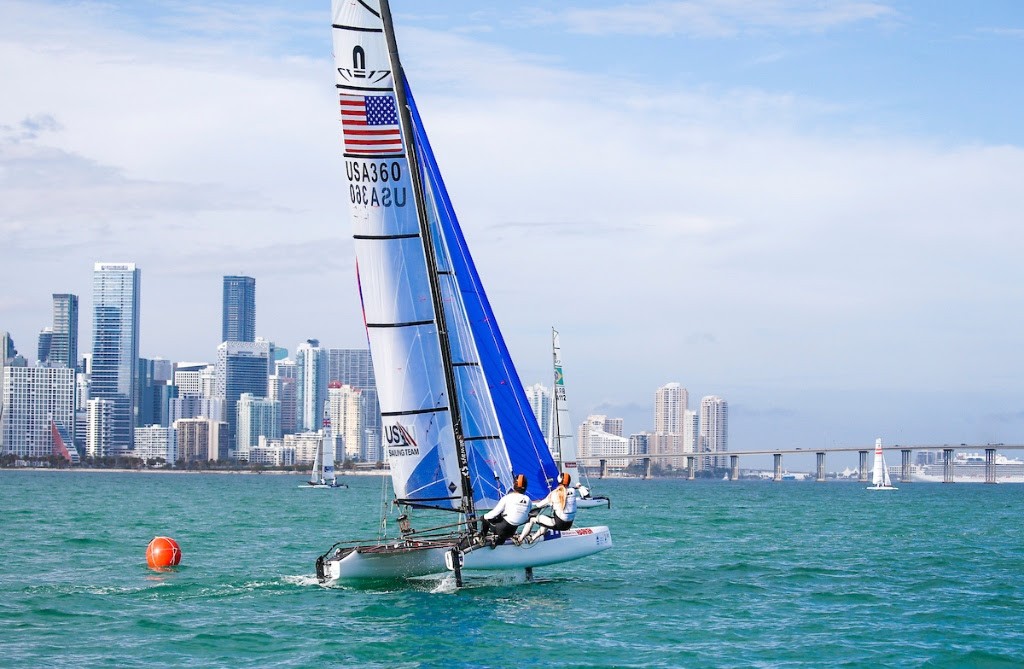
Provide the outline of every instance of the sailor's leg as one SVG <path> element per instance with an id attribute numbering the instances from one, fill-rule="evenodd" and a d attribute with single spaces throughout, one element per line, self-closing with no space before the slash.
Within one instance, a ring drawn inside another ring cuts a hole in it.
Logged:
<path id="1" fill-rule="evenodd" d="M 555 523 L 552 517 L 548 516 L 539 516 L 533 521 L 538 525 L 537 529 L 534 533 L 528 540 L 531 544 L 543 536 L 547 529 L 554 527 Z"/>

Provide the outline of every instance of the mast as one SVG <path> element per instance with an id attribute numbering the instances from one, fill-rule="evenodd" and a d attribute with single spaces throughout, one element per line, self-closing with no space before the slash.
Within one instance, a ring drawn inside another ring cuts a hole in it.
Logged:
<path id="1" fill-rule="evenodd" d="M 428 276 L 444 371 L 445 384 L 451 416 L 462 489 L 462 510 L 465 514 L 469 528 L 473 531 L 475 527 L 475 514 L 472 485 L 453 368 L 448 330 L 444 312 L 440 283 L 437 276 L 437 256 L 428 222 L 423 182 L 414 140 L 414 131 L 405 88 L 405 77 L 400 61 L 389 4 L 388 0 L 380 0 L 381 17 L 383 21 L 396 94 L 402 125 L 406 132 L 407 159 L 409 166 L 420 231 L 427 264 Z"/>
<path id="2" fill-rule="evenodd" d="M 558 463 L 559 471 L 564 471 L 565 456 L 564 458 L 559 417 L 559 411 L 560 405 L 557 378 L 557 374 L 559 363 L 559 353 L 557 347 L 557 331 L 552 327 L 552 339 L 553 371 L 556 377 L 553 381 L 553 427 L 552 438 L 557 444 L 559 456 Z"/>

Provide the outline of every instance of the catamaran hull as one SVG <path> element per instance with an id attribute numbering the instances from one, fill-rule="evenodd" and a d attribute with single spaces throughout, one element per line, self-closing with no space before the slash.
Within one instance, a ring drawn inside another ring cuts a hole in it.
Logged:
<path id="1" fill-rule="evenodd" d="M 606 507 L 610 508 L 611 502 L 609 498 L 602 496 L 598 497 L 583 499 L 577 499 L 577 508 L 587 508 Z"/>
<path id="2" fill-rule="evenodd" d="M 340 556 L 326 558 L 318 568 L 318 576 L 322 583 L 329 585 L 337 581 L 383 579 L 405 579 L 448 572 L 445 556 L 454 546 L 436 545 L 410 546 L 402 544 L 391 546 L 371 546 L 355 548 Z M 576 528 L 563 532 L 550 532 L 533 544 L 516 545 L 510 542 L 495 548 L 483 547 L 464 552 L 462 570 L 502 570 L 544 566 L 579 559 L 610 548 L 613 542 L 607 526 Z"/>

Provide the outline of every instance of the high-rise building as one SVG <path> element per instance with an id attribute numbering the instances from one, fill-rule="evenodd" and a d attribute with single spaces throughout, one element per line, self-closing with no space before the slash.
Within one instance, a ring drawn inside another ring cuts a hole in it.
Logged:
<path id="1" fill-rule="evenodd" d="M 291 434 L 297 432 L 296 409 L 296 390 L 297 372 L 294 360 L 287 358 L 275 361 L 275 371 L 270 380 L 268 397 L 281 401 L 281 426 L 282 434 Z"/>
<path id="2" fill-rule="evenodd" d="M 93 398 L 87 402 L 86 455 L 93 458 L 100 458 L 115 455 L 112 442 L 112 426 L 115 404 L 113 400 L 100 398 Z"/>
<path id="3" fill-rule="evenodd" d="M 213 368 L 215 376 L 215 366 L 204 362 L 179 362 L 174 366 L 173 379 L 174 385 L 178 386 L 179 390 L 179 395 L 190 394 L 211 396 L 211 393 L 205 392 L 204 381 L 204 374 L 208 368 Z"/>
<path id="4" fill-rule="evenodd" d="M 75 371 L 67 368 L 27 367 L 6 366 L 1 369 L 0 382 L 0 452 L 33 458 L 44 458 L 54 454 L 54 425 L 69 435 L 74 433 L 74 423 Z"/>
<path id="5" fill-rule="evenodd" d="M 341 437 L 343 448 L 343 453 L 337 453 L 337 460 L 356 459 L 368 461 L 368 454 L 363 443 L 363 428 L 362 423 L 364 398 L 361 391 L 347 384 L 343 384 L 337 381 L 333 381 L 329 383 L 328 394 L 328 413 L 334 434 Z"/>
<path id="6" fill-rule="evenodd" d="M 255 342 L 255 279 L 247 276 L 224 276 L 223 281 L 222 342 L 232 341 L 247 342 Z"/>
<path id="7" fill-rule="evenodd" d="M 49 358 L 53 339 L 53 329 L 49 326 L 45 326 L 40 332 L 38 336 L 37 355 L 37 364 L 41 366 L 46 366 Z"/>
<path id="8" fill-rule="evenodd" d="M 225 421 L 228 425 L 228 442 L 232 448 L 237 450 L 236 438 L 237 430 L 237 402 L 243 393 L 250 393 L 255 397 L 265 398 L 268 393 L 268 382 L 273 363 L 274 353 L 274 343 L 258 337 L 255 342 L 224 342 L 219 345 L 216 369 L 215 396 L 224 398 Z"/>
<path id="9" fill-rule="evenodd" d="M 85 455 L 88 419 L 87 414 L 89 395 L 89 375 L 83 372 L 77 372 L 75 383 L 76 387 L 75 394 L 75 428 L 73 437 L 75 446 L 78 451 L 81 455 Z"/>
<path id="10" fill-rule="evenodd" d="M 381 460 L 381 414 L 375 380 L 372 358 L 368 349 L 328 349 L 328 381 L 337 381 L 351 386 L 361 392 L 363 399 L 363 413 L 361 421 L 363 427 L 362 442 L 359 449 L 369 461 L 374 462 Z"/>
<path id="11" fill-rule="evenodd" d="M 91 398 L 108 400 L 113 403 L 110 438 L 113 450 L 128 450 L 133 449 L 137 394 L 137 369 L 139 353 L 139 308 L 140 272 L 133 263 L 96 263 L 94 267 L 93 302 L 93 341 L 91 385 Z"/>
<path id="12" fill-rule="evenodd" d="M 684 417 L 682 447 L 682 451 L 688 454 L 698 452 L 699 420 L 698 412 L 687 409 L 684 413 Z"/>
<path id="13" fill-rule="evenodd" d="M 654 456 L 654 462 L 663 467 L 681 468 L 686 464 L 682 456 L 685 451 L 684 446 L 685 415 L 688 408 L 689 392 L 678 383 L 669 383 L 657 389 L 655 399 L 655 430 L 648 442 L 649 454 Z"/>
<path id="14" fill-rule="evenodd" d="M 187 461 L 215 461 L 227 458 L 226 423 L 206 418 L 193 418 L 181 419 L 175 422 L 175 427 L 177 434 L 178 458 Z"/>
<path id="15" fill-rule="evenodd" d="M 0 334 L 0 366 L 8 366 L 18 353 L 10 333 L 3 331 Z"/>
<path id="16" fill-rule="evenodd" d="M 629 440 L 629 451 L 630 455 L 639 456 L 643 456 L 649 454 L 649 445 L 651 436 L 651 433 L 645 432 L 635 433 L 630 435 Z"/>
<path id="17" fill-rule="evenodd" d="M 678 383 L 668 383 L 657 390 L 655 400 L 655 433 L 683 433 L 683 413 L 688 407 L 689 392 Z"/>
<path id="18" fill-rule="evenodd" d="M 295 356 L 296 373 L 296 429 L 300 431 L 315 431 L 320 429 L 328 381 L 328 367 L 329 357 L 316 339 L 310 339 L 298 345 Z"/>
<path id="19" fill-rule="evenodd" d="M 312 464 L 321 442 L 321 436 L 319 432 L 301 432 L 299 433 L 285 435 L 282 441 L 285 448 L 289 448 L 293 450 L 295 454 L 295 462 L 303 464 Z"/>
<path id="20" fill-rule="evenodd" d="M 174 422 L 170 419 L 169 406 L 172 399 L 178 396 L 178 389 L 171 381 L 173 375 L 169 361 L 161 359 L 152 359 L 140 358 L 138 366 L 139 377 L 136 386 L 138 394 L 136 427 L 155 425 L 166 427 L 170 426 Z"/>
<path id="21" fill-rule="evenodd" d="M 136 446 L 133 455 L 145 461 L 161 460 L 167 463 L 172 463 L 178 460 L 177 442 L 176 431 L 174 427 L 151 425 L 149 426 L 135 428 L 135 442 Z"/>
<path id="22" fill-rule="evenodd" d="M 52 340 L 47 361 L 50 366 L 65 366 L 71 368 L 79 368 L 78 351 L 79 306 L 77 294 L 52 294 L 53 308 Z"/>
<path id="23" fill-rule="evenodd" d="M 270 440 L 281 440 L 280 423 L 280 404 L 277 400 L 273 400 L 262 397 L 256 397 L 250 393 L 243 393 L 237 403 L 237 433 L 235 458 L 241 460 L 249 460 L 249 451 L 258 445 L 261 437 Z"/>
<path id="24" fill-rule="evenodd" d="M 225 399 L 220 397 L 207 397 L 194 393 L 185 393 L 170 399 L 168 409 L 168 421 L 172 424 L 181 419 L 206 418 L 219 422 L 225 420 L 225 414 L 224 409 Z"/>
<path id="25" fill-rule="evenodd" d="M 628 460 L 622 457 L 629 455 L 630 439 L 606 431 L 608 427 L 614 428 L 619 419 L 609 419 L 604 415 L 590 415 L 579 427 L 577 432 L 579 457 L 584 458 L 592 458 L 605 459 L 607 467 L 620 468 L 628 467 Z M 616 460 L 614 456 L 621 456 Z"/>
<path id="26" fill-rule="evenodd" d="M 553 401 L 551 389 L 541 384 L 535 384 L 524 388 L 527 400 L 538 422 L 546 442 L 554 457 L 558 460 L 557 445 L 553 437 Z M 567 434 L 568 430 L 563 430 L 563 434 Z"/>
<path id="27" fill-rule="evenodd" d="M 723 468 L 728 466 L 728 458 L 724 456 L 715 456 L 714 454 L 726 453 L 728 449 L 728 403 L 719 396 L 706 396 L 701 399 L 699 426 L 699 450 L 703 454 L 701 458 L 705 467 Z"/>

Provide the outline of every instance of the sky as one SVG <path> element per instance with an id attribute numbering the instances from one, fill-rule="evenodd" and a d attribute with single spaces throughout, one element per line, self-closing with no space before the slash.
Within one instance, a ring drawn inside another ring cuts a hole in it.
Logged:
<path id="1" fill-rule="evenodd" d="M 899 444 L 1024 443 L 1024 263 L 1024 124 L 1024 4 L 1015 1 L 967 3 L 868 0 L 452 1 L 392 0 L 400 51 L 428 133 L 486 289 L 524 384 L 550 383 L 550 329 L 559 329 L 571 408 L 577 422 L 594 413 L 624 418 L 626 433 L 652 429 L 655 390 L 672 381 L 689 389 L 691 410 L 708 394 L 729 401 L 729 444 L 733 450 Z M 90 349 L 93 263 L 134 261 L 141 270 L 141 355 L 180 361 L 213 360 L 219 339 L 222 276 L 239 273 L 257 278 L 257 333 L 290 350 L 310 337 L 331 348 L 364 347 L 332 69 L 329 1 L 0 1 L 0 325 L 32 359 L 39 330 L 52 322 L 52 292 L 79 294 L 81 350 Z M 836 455 L 829 467 L 854 463 Z"/>

